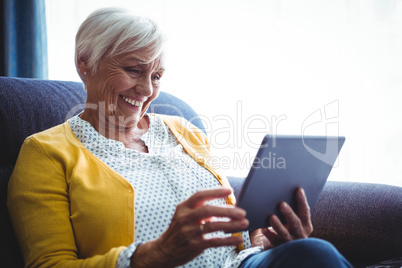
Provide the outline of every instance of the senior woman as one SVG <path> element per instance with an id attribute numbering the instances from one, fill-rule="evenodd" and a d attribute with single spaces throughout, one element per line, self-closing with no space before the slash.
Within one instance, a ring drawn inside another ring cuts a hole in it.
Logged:
<path id="1" fill-rule="evenodd" d="M 155 24 L 147 19 L 130 15 L 124 10 L 109 8 L 96 11 L 83 22 L 76 36 L 76 67 L 87 91 L 87 103 L 83 112 L 60 125 L 27 138 L 23 145 L 9 185 L 8 204 L 14 228 L 22 250 L 26 267 L 296 267 L 350 267 L 346 260 L 328 243 L 320 240 L 307 238 L 313 232 L 308 204 L 301 188 L 297 193 L 299 211 L 295 212 L 286 204 L 281 204 L 281 210 L 289 225 L 282 225 L 276 216 L 271 217 L 272 228 L 232 235 L 227 233 L 247 228 L 248 223 L 243 210 L 226 204 L 234 204 L 234 198 L 226 178 L 203 160 L 210 156 L 208 140 L 204 134 L 182 118 L 145 113 L 150 104 L 158 95 L 164 68 L 162 49 L 163 38 Z"/>

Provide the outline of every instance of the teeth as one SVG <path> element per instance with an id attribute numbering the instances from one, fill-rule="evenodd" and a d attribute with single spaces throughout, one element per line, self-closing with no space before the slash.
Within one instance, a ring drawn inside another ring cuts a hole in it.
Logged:
<path id="1" fill-rule="evenodd" d="M 129 99 L 123 96 L 123 99 L 128 103 L 134 106 L 140 107 L 142 106 L 142 102 L 136 101 L 132 99 Z"/>

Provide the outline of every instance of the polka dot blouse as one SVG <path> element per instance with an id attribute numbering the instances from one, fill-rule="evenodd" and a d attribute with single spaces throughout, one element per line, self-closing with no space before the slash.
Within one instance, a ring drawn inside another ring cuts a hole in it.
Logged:
<path id="1" fill-rule="evenodd" d="M 138 245 L 147 241 L 157 239 L 168 228 L 178 203 L 184 201 L 197 191 L 220 186 L 218 180 L 207 170 L 201 166 L 183 150 L 182 146 L 160 117 L 156 115 L 149 115 L 150 123 L 148 131 L 141 137 L 148 149 L 148 153 L 139 152 L 125 147 L 121 142 L 106 138 L 98 133 L 89 123 L 76 116 L 69 120 L 70 127 L 81 143 L 93 154 L 121 176 L 128 180 L 135 190 L 135 242 L 120 253 L 116 267 L 121 268 L 130 267 L 130 258 Z M 234 247 L 207 248 L 201 255 L 181 267 L 237 267 L 250 254 L 261 251 L 261 248 L 251 248 L 247 231 L 243 233 L 245 249 L 238 254 Z M 226 200 L 220 199 L 207 202 L 212 205 L 224 205 Z M 222 231 L 207 235 L 217 237 L 227 236 Z"/>

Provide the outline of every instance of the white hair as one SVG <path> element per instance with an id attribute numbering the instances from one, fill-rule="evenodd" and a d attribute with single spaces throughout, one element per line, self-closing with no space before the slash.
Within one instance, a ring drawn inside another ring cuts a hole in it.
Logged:
<path id="1" fill-rule="evenodd" d="M 75 57 L 76 67 L 78 60 L 84 61 L 89 71 L 95 73 L 101 60 L 107 57 L 111 57 L 127 53 L 137 53 L 136 57 L 145 63 L 151 62 L 157 58 L 161 52 L 162 48 L 163 38 L 162 34 L 155 23 L 151 20 L 147 18 L 132 15 L 127 10 L 116 8 L 102 8 L 90 14 L 86 20 L 81 25 L 76 35 Z"/>

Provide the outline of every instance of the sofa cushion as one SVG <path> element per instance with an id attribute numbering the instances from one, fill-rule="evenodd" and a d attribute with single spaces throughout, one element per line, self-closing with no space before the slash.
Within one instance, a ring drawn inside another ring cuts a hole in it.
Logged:
<path id="1" fill-rule="evenodd" d="M 0 157 L 0 163 L 3 165 L 7 164 L 14 165 L 19 152 L 20 147 L 25 138 L 32 134 L 46 129 L 65 121 L 69 112 L 76 106 L 85 103 L 86 94 L 81 83 L 75 82 L 67 82 L 17 78 L 8 78 L 4 77 L 0 79 L 0 97 L 1 101 L 0 112 L 0 124 L 1 128 L 0 137 L 0 150 L 2 153 Z M 82 105 L 81 107 L 76 107 L 76 112 L 83 109 Z"/>
<path id="2" fill-rule="evenodd" d="M 333 243 L 344 256 L 353 262 L 361 261 L 374 263 L 402 256 L 402 187 L 378 184 L 366 183 L 342 182 L 328 181 L 321 195 L 313 212 L 312 217 L 314 228 L 313 236 L 323 238 Z"/>

